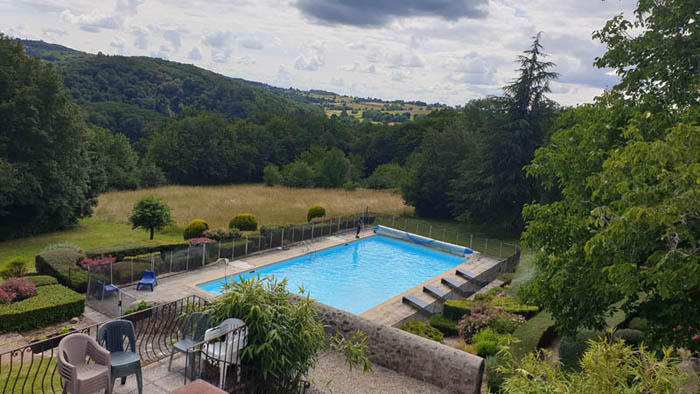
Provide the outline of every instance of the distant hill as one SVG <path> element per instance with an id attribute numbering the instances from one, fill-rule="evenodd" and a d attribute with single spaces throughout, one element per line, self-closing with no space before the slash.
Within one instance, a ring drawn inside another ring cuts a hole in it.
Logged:
<path id="1" fill-rule="evenodd" d="M 63 75 L 64 82 L 77 102 L 85 111 L 86 119 L 101 126 L 123 133 L 133 140 L 138 140 L 145 133 L 144 128 L 147 123 L 179 113 L 186 106 L 220 113 L 231 119 L 237 118 L 263 122 L 272 116 L 299 112 L 321 113 L 321 109 L 316 105 L 307 104 L 300 99 L 283 94 L 264 85 L 227 77 L 195 66 L 149 57 L 110 56 L 101 54 L 89 54 L 58 45 L 39 41 L 23 40 L 26 54 L 55 63 Z"/>

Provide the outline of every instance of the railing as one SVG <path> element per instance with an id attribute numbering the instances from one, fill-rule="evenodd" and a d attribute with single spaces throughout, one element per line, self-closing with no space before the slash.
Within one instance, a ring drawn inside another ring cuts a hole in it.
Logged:
<path id="1" fill-rule="evenodd" d="M 374 220 L 374 224 L 380 224 L 385 226 L 445 242 L 468 247 L 481 253 L 482 255 L 498 259 L 504 259 L 516 253 L 519 249 L 516 245 L 496 239 L 485 237 L 481 234 L 462 232 L 444 227 L 436 226 L 406 217 L 376 213 L 371 213 Z"/>
<path id="2" fill-rule="evenodd" d="M 58 393 L 62 392 L 61 380 L 56 369 L 57 346 L 61 339 L 72 332 L 47 339 L 29 344 L 0 354 L 0 394 L 31 393 Z M 159 361 L 169 356 L 172 343 L 177 341 L 187 313 L 200 309 L 206 305 L 206 301 L 196 296 L 191 296 L 176 301 L 152 307 L 123 316 L 122 319 L 131 320 L 134 324 L 136 340 L 136 350 L 143 366 Z M 100 324 L 84 327 L 74 332 L 80 332 L 97 337 L 97 332 Z"/>

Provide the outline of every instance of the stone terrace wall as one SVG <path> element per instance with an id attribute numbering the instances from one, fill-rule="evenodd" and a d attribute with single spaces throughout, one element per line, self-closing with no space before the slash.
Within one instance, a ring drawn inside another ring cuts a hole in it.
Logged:
<path id="1" fill-rule="evenodd" d="M 358 330 L 367 334 L 367 344 L 372 354 L 372 361 L 377 364 L 414 378 L 427 382 L 455 393 L 466 394 L 480 394 L 484 366 L 482 358 L 437 342 L 426 339 L 392 327 L 382 325 L 321 303 L 315 302 L 317 309 L 326 326 L 326 331 L 329 336 L 338 332 L 350 339 Z"/>

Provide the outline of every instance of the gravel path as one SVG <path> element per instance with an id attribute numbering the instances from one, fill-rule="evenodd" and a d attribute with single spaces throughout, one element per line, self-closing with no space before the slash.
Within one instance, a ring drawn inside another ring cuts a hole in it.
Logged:
<path id="1" fill-rule="evenodd" d="M 430 384 L 400 374 L 392 370 L 375 365 L 373 365 L 373 373 L 364 374 L 361 370 L 350 371 L 344 360 L 343 356 L 332 352 L 321 352 L 319 361 L 315 369 L 310 372 L 309 380 L 313 381 L 316 387 L 333 394 L 444 394 L 448 394 L 448 392 Z M 329 380 L 333 380 L 328 388 L 323 388 Z"/>

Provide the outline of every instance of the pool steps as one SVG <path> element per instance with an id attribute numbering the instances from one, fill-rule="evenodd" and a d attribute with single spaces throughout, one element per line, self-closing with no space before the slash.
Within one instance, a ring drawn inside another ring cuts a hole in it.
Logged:
<path id="1" fill-rule="evenodd" d="M 477 275 L 470 271 L 463 268 L 459 268 L 456 270 L 456 274 L 468 280 L 474 280 L 477 276 Z"/>
<path id="2" fill-rule="evenodd" d="M 445 297 L 447 293 L 432 285 L 425 285 L 423 288 L 423 292 L 426 293 L 435 298 L 438 299 Z"/>
<path id="3" fill-rule="evenodd" d="M 462 282 L 454 278 L 450 277 L 442 277 L 441 282 L 449 287 L 454 288 L 459 288 L 466 282 Z"/>
<path id="4" fill-rule="evenodd" d="M 429 313 L 435 313 L 438 311 L 436 306 L 432 305 L 426 301 L 412 294 L 403 296 L 402 303 L 408 304 L 417 309 L 425 311 Z"/>

